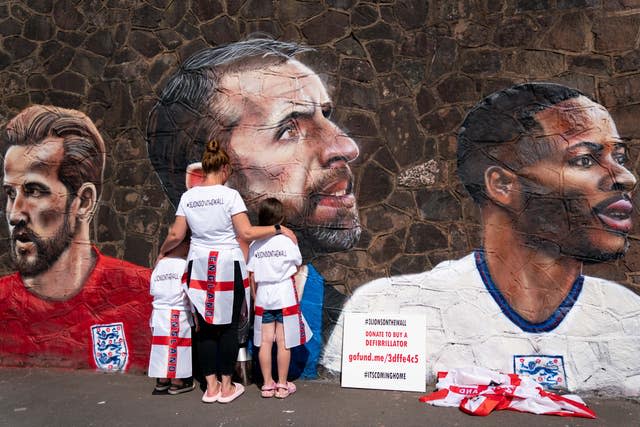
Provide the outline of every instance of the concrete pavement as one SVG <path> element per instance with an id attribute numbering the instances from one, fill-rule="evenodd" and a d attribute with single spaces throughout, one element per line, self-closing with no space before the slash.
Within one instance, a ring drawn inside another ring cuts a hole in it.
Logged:
<path id="1" fill-rule="evenodd" d="M 0 368 L 0 426 L 224 426 L 228 425 L 257 427 L 264 426 L 495 426 L 640 426 L 640 403 L 626 400 L 611 400 L 583 397 L 600 418 L 593 420 L 534 415 L 505 411 L 497 412 L 485 417 L 468 416 L 455 408 L 437 408 L 418 402 L 421 393 L 352 389 L 343 389 L 336 383 L 321 381 L 297 381 L 298 392 L 284 400 L 262 399 L 256 386 L 248 386 L 246 393 L 231 404 L 204 404 L 200 402 L 201 393 L 200 389 L 177 396 L 152 395 L 153 380 L 145 376 L 97 373 L 84 371 Z"/>

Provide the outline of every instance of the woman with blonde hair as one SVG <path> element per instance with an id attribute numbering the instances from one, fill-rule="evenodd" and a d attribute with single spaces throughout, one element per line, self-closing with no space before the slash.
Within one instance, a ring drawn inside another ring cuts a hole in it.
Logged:
<path id="1" fill-rule="evenodd" d="M 207 383 L 207 388 L 202 398 L 204 403 L 229 403 L 244 392 L 244 387 L 238 383 L 232 383 L 231 379 L 238 352 L 238 323 L 243 303 L 248 313 L 250 293 L 244 256 L 237 239 L 249 242 L 283 233 L 295 241 L 295 234 L 285 226 L 252 226 L 243 200 L 236 190 L 224 186 L 232 172 L 228 156 L 217 141 L 213 140 L 208 143 L 202 158 L 202 183 L 187 190 L 181 197 L 174 222 L 160 250 L 158 260 L 179 244 L 190 230 L 191 236 L 186 279 L 187 293 L 196 311 L 195 315 L 199 331 L 197 335 L 198 358 Z"/>

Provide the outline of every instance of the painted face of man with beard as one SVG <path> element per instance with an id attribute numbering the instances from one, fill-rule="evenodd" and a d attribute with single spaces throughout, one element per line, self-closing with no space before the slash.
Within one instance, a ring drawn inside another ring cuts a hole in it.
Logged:
<path id="1" fill-rule="evenodd" d="M 628 235 L 632 227 L 632 206 L 630 192 L 635 188 L 636 180 L 632 173 L 625 167 L 627 156 L 626 148 L 619 137 L 615 124 L 606 109 L 584 97 L 564 101 L 538 113 L 534 116 L 544 131 L 540 139 L 540 160 L 519 170 L 522 200 L 517 222 L 519 231 L 527 236 L 528 241 L 533 245 L 587 262 L 600 262 L 618 258 L 624 255 L 628 248 Z"/>
<path id="2" fill-rule="evenodd" d="M 76 219 L 70 212 L 71 198 L 65 185 L 59 180 L 58 170 L 63 157 L 63 146 L 62 139 L 48 138 L 38 145 L 12 146 L 6 152 L 4 163 L 4 177 L 3 186 L 6 198 L 6 214 L 11 240 L 11 258 L 22 277 L 32 277 L 47 270 L 69 246 L 73 238 Z"/>
<path id="3" fill-rule="evenodd" d="M 250 210 L 255 211 L 259 201 L 268 197 L 276 197 L 283 203 L 288 224 L 303 233 L 303 244 L 325 251 L 337 251 L 351 248 L 357 241 L 361 231 L 353 188 L 353 176 L 348 164 L 359 155 L 357 144 L 329 119 L 334 108 L 324 86 L 316 74 L 298 61 L 290 60 L 283 64 L 272 65 L 261 69 L 226 73 L 219 84 L 221 94 L 217 99 L 216 110 L 224 112 L 224 127 L 233 129 L 226 147 L 235 171 L 227 183 L 240 191 Z"/>

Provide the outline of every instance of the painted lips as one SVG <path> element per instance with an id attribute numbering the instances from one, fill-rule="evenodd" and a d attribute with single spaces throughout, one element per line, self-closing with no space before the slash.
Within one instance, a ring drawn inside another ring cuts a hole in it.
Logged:
<path id="1" fill-rule="evenodd" d="M 19 229 L 21 230 L 14 230 L 12 234 L 12 239 L 14 242 L 15 248 L 19 254 L 24 254 L 31 250 L 35 246 L 33 233 L 29 230 L 24 228 Z"/>
<path id="2" fill-rule="evenodd" d="M 27 243 L 33 240 L 33 232 L 25 227 L 23 226 L 19 226 L 14 228 L 11 234 L 12 239 L 17 242 Z"/>
<path id="3" fill-rule="evenodd" d="M 325 186 L 313 196 L 317 201 L 318 206 L 334 207 L 335 208 L 343 207 L 350 208 L 355 205 L 355 198 L 352 192 L 352 185 L 350 179 L 339 179 L 341 180 L 334 181 Z"/>
<path id="4" fill-rule="evenodd" d="M 17 255 L 26 255 L 35 249 L 35 243 L 29 240 L 25 240 L 15 239 L 14 242 L 14 246 L 16 254 Z"/>
<path id="5" fill-rule="evenodd" d="M 607 227 L 616 231 L 627 233 L 631 231 L 632 225 L 631 214 L 633 210 L 633 205 L 627 198 L 617 198 L 614 200 L 608 200 L 599 204 L 595 210 L 598 217 Z"/>

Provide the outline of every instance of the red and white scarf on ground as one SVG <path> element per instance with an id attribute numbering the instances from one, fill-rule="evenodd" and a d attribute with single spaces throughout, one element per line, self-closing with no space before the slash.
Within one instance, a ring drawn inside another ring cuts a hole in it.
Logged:
<path id="1" fill-rule="evenodd" d="M 250 291 L 247 271 L 243 255 L 240 249 L 236 247 L 214 249 L 191 245 L 188 261 L 192 263 L 189 283 L 185 290 L 192 304 L 201 315 L 207 323 L 219 325 L 230 324 L 232 320 L 234 293 L 234 262 L 239 261 L 245 293 L 245 302 L 248 314 L 250 301 Z"/>
<path id="2" fill-rule="evenodd" d="M 302 345 L 309 341 L 313 335 L 301 311 L 294 276 L 290 280 L 291 286 L 287 286 L 286 292 L 283 292 L 283 298 L 286 306 L 282 308 L 283 314 L 283 324 L 285 339 L 285 347 L 290 348 Z M 261 343 L 262 316 L 265 310 L 263 307 L 255 306 L 254 329 L 254 344 L 259 347 Z"/>
<path id="3" fill-rule="evenodd" d="M 505 375 L 479 367 L 468 367 L 438 373 L 437 391 L 419 398 L 420 401 L 436 406 L 456 406 L 466 413 L 474 415 L 485 416 L 496 410 L 509 410 L 539 414 L 592 418 L 596 418 L 595 413 L 587 407 L 583 400 L 577 395 L 560 395 L 546 391 L 536 382 L 529 377 L 512 374 Z"/>
<path id="4" fill-rule="evenodd" d="M 190 311 L 167 309 L 154 309 L 152 314 L 151 323 L 153 336 L 149 363 L 148 376 L 154 378 L 187 378 L 192 376 L 192 352 L 191 327 L 190 323 L 191 315 Z"/>

